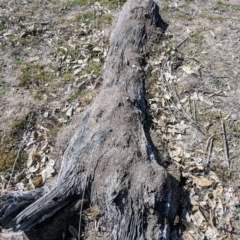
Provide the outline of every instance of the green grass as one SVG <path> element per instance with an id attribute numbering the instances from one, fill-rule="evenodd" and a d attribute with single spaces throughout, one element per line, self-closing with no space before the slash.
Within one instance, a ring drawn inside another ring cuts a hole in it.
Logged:
<path id="1" fill-rule="evenodd" d="M 174 17 L 177 19 L 186 19 L 186 14 L 182 12 L 179 11 L 175 13 Z"/>
<path id="2" fill-rule="evenodd" d="M 90 59 L 87 64 L 85 68 L 86 72 L 88 73 L 92 73 L 93 71 L 93 74 L 98 75 L 99 75 L 101 71 L 101 66 L 103 65 L 99 62 L 94 61 L 94 59 Z"/>
<path id="3" fill-rule="evenodd" d="M 205 17 L 209 20 L 212 21 L 223 21 L 224 19 L 222 16 L 209 14 Z"/>
<path id="4" fill-rule="evenodd" d="M 17 66 L 21 65 L 23 62 L 21 58 L 17 56 L 14 58 L 14 64 Z"/>
<path id="5" fill-rule="evenodd" d="M 104 6 L 108 7 L 110 9 L 115 9 L 119 6 L 121 6 L 127 1 L 125 0 L 100 0 L 100 4 L 102 4 Z"/>
<path id="6" fill-rule="evenodd" d="M 115 9 L 119 6 L 121 6 L 127 1 L 125 0 L 100 0 L 98 1 L 102 7 L 103 6 L 104 6 L 110 9 Z M 71 0 L 67 2 L 69 3 L 68 4 L 72 6 L 75 5 L 79 5 L 81 6 L 86 5 L 90 5 L 95 3 L 97 1 L 93 0 Z"/>
<path id="7" fill-rule="evenodd" d="M 75 20 L 81 23 L 96 19 L 97 15 L 96 17 L 96 11 L 86 11 L 88 12 L 78 13 L 80 14 L 76 15 Z"/>
<path id="8" fill-rule="evenodd" d="M 93 4 L 95 1 L 96 0 L 70 0 L 68 3 L 71 5 L 80 5 L 80 6 Z"/>
<path id="9" fill-rule="evenodd" d="M 8 135 L 4 136 L 0 136 L 2 140 L 1 139 L 0 146 L 0 172 L 2 171 L 6 171 L 12 168 L 14 162 L 18 154 L 19 149 L 20 145 L 19 144 L 22 138 L 22 136 L 24 132 L 28 128 L 30 128 L 34 126 L 36 122 L 36 118 L 34 114 L 33 113 L 29 113 L 29 114 L 19 116 L 12 121 L 10 125 L 11 129 L 10 133 Z M 15 171 L 17 171 L 23 168 L 25 164 L 27 159 L 27 155 L 26 152 L 20 151 L 16 164 Z"/>
<path id="10" fill-rule="evenodd" d="M 110 14 L 103 14 L 105 15 L 101 15 L 96 21 L 96 23 L 99 27 L 99 25 L 103 25 L 111 23 L 112 19 L 112 15 Z"/>
<path id="11" fill-rule="evenodd" d="M 40 64 L 33 64 L 27 63 L 26 65 L 21 67 L 21 72 L 18 78 L 19 82 L 18 86 L 23 87 L 30 87 L 31 85 L 40 86 L 40 85 L 51 81 L 53 77 L 52 73 L 46 70 L 44 65 Z"/>
<path id="12" fill-rule="evenodd" d="M 25 65 L 21 67 L 20 72 L 20 74 L 18 78 L 19 81 L 18 86 L 21 87 L 28 88 L 35 99 L 41 99 L 46 95 L 48 99 L 48 94 L 52 89 L 52 85 L 54 88 L 54 77 L 53 73 L 48 70 L 46 66 L 42 64 L 38 64 L 26 63 Z M 44 85 L 48 84 L 48 86 Z"/>
<path id="13" fill-rule="evenodd" d="M 201 32 L 197 32 L 195 33 L 191 36 L 189 40 L 194 43 L 201 43 L 203 39 L 203 34 Z"/>
<path id="14" fill-rule="evenodd" d="M 87 22 L 93 22 L 94 26 L 98 28 L 99 27 L 103 25 L 108 24 L 112 21 L 112 16 L 113 15 L 109 14 L 98 15 L 96 11 L 86 11 L 88 12 L 80 13 L 74 19 L 80 23 Z"/>
<path id="15" fill-rule="evenodd" d="M 65 81 L 69 81 L 73 79 L 74 77 L 73 73 L 69 72 L 67 72 L 63 74 L 63 78 Z"/>

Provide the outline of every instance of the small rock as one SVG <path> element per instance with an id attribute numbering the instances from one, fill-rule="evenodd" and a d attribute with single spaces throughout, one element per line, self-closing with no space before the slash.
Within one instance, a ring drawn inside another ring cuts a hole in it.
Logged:
<path id="1" fill-rule="evenodd" d="M 67 110 L 66 115 L 70 117 L 73 115 L 73 107 L 71 107 Z"/>
<path id="2" fill-rule="evenodd" d="M 46 118 L 49 116 L 49 112 L 45 112 L 44 115 L 45 119 Z"/>
<path id="3" fill-rule="evenodd" d="M 28 61 L 29 62 L 35 62 L 39 60 L 39 56 L 33 56 L 35 57 L 30 57 Z"/>
<path id="4" fill-rule="evenodd" d="M 79 68 L 73 71 L 75 72 L 73 74 L 75 75 L 79 73 L 80 71 L 81 73 L 81 68 Z"/>

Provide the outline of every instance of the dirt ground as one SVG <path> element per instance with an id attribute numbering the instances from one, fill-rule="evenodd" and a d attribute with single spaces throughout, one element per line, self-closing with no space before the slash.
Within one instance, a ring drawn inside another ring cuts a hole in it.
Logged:
<path id="1" fill-rule="evenodd" d="M 170 172 L 173 164 L 180 174 L 179 180 L 190 198 L 183 201 L 181 212 L 176 220 L 182 239 L 240 239 L 240 210 L 239 195 L 240 179 L 239 175 L 240 167 L 240 71 L 239 66 L 240 44 L 240 5 L 238 0 L 221 1 L 213 0 L 206 1 L 194 0 L 166 1 L 156 0 L 160 8 L 160 15 L 168 26 L 163 38 L 150 47 L 145 71 L 148 78 L 147 91 L 152 138 Z M 102 68 L 108 48 L 108 40 L 112 27 L 111 23 L 121 9 L 121 5 L 124 1 L 96 1 L 86 0 L 58 1 L 54 0 L 46 1 L 27 0 L 23 2 L 0 0 L 0 46 L 1 50 L 0 61 L 0 166 L 1 178 L 0 182 L 2 191 L 9 189 L 29 190 L 54 180 L 60 165 L 62 154 L 72 134 L 80 122 L 82 112 L 97 92 L 102 80 L 101 76 Z"/>

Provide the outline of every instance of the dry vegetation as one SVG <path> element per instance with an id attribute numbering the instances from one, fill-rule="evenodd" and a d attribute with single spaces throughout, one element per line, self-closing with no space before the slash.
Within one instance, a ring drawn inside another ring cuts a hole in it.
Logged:
<path id="1" fill-rule="evenodd" d="M 162 155 L 166 166 L 171 173 L 173 162 L 180 173 L 178 177 L 189 196 L 189 200 L 183 200 L 182 211 L 176 221 L 179 226 L 183 239 L 219 239 L 239 239 L 240 226 L 239 179 L 240 163 L 239 153 L 240 133 L 240 77 L 239 63 L 240 45 L 239 41 L 240 17 L 240 7 L 237 0 L 221 1 L 214 0 L 206 1 L 195 0 L 165 1 L 158 0 L 161 15 L 168 27 L 162 39 L 155 43 L 148 51 L 146 69 L 147 83 L 148 111 L 153 140 Z M 39 186 L 48 178 L 55 174 L 54 161 L 51 156 L 59 129 L 64 132 L 65 126 L 71 124 L 71 119 L 79 115 L 91 100 L 101 83 L 101 72 L 108 45 L 110 24 L 115 15 L 125 1 L 102 0 L 97 2 L 92 0 L 46 1 L 27 1 L 21 2 L 0 0 L 0 46 L 2 54 L 0 58 L 0 166 L 2 191 L 8 187 L 26 190 Z M 15 159 L 17 164 L 13 170 Z"/>

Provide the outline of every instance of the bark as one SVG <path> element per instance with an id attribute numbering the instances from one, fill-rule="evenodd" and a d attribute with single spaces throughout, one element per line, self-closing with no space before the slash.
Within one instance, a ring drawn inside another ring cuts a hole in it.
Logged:
<path id="1" fill-rule="evenodd" d="M 2 225 L 27 232 L 31 239 L 59 239 L 64 228 L 68 227 L 67 219 L 75 219 L 72 224 L 77 228 L 80 217 L 72 218 L 71 212 L 79 213 L 86 228 L 80 228 L 85 235 L 85 239 L 96 239 L 100 237 L 106 239 L 170 239 L 171 227 L 178 208 L 177 206 L 176 191 L 179 182 L 169 175 L 161 165 L 161 156 L 154 148 L 146 125 L 145 82 L 145 75 L 143 70 L 145 48 L 155 39 L 160 37 L 165 25 L 159 15 L 159 8 L 152 0 L 128 0 L 124 6 L 110 40 L 110 47 L 105 64 L 104 80 L 101 89 L 85 113 L 76 132 L 72 138 L 64 154 L 61 168 L 58 179 L 50 191 L 36 190 L 27 193 L 7 192 L 0 199 L 0 214 Z M 97 213 L 93 213 L 90 218 L 82 215 L 81 210 L 87 208 L 91 212 L 91 206 L 95 206 Z M 24 203 L 20 208 L 15 205 L 24 198 Z M 84 206 L 80 200 L 87 202 Z M 11 203 L 5 203 L 11 198 Z M 51 238 L 47 232 L 52 232 Z"/>

